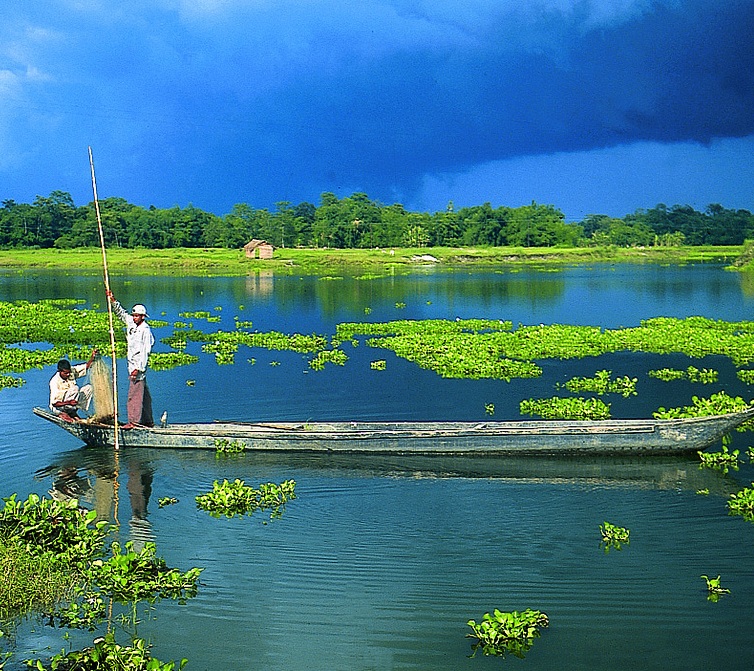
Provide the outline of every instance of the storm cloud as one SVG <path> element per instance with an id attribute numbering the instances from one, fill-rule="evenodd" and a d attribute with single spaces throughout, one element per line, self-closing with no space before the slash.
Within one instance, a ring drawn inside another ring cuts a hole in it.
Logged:
<path id="1" fill-rule="evenodd" d="M 547 202 L 549 194 L 558 195 L 582 213 L 600 211 L 597 184 L 573 183 L 571 194 L 552 190 L 545 165 L 567 165 L 567 157 L 578 157 L 579 166 L 629 155 L 638 174 L 653 167 L 664 146 L 697 162 L 706 154 L 710 169 L 705 184 L 679 173 L 674 180 L 688 181 L 688 203 L 701 193 L 741 200 L 724 206 L 752 208 L 754 196 L 728 166 L 736 161 L 749 166 L 754 123 L 754 2 L 739 0 L 477 0 L 424 2 L 415 0 L 158 0 L 121 3 L 110 0 L 51 0 L 46 3 L 14 3 L 0 12 L 0 197 L 26 201 L 57 188 L 71 192 L 77 202 L 89 202 L 86 146 L 92 145 L 104 195 L 117 195 L 141 205 L 194 205 L 223 214 L 239 201 L 266 208 L 281 200 L 316 202 L 324 190 L 344 195 L 361 190 L 378 200 L 441 210 L 450 199 L 518 205 L 506 199 Z M 528 172 L 494 181 L 495 166 L 517 166 L 539 164 L 537 181 Z M 662 194 L 636 194 L 615 206 L 626 211 L 655 205 Z M 741 147 L 739 159 L 720 162 L 713 153 L 724 145 Z M 630 164 L 624 162 L 615 174 L 623 176 Z"/>

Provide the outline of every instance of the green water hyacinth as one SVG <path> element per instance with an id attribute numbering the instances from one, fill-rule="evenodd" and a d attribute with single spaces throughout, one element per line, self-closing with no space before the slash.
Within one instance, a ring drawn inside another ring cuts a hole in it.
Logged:
<path id="1" fill-rule="evenodd" d="M 648 376 L 665 381 L 680 380 L 684 379 L 694 383 L 710 384 L 716 382 L 718 378 L 718 372 L 710 369 L 699 369 L 693 366 L 688 366 L 686 370 L 679 370 L 666 368 L 648 371 Z"/>
<path id="2" fill-rule="evenodd" d="M 244 442 L 239 440 L 232 440 L 221 438 L 214 440 L 216 455 L 235 454 L 245 451 L 248 445 Z"/>
<path id="3" fill-rule="evenodd" d="M 578 397 L 570 398 L 554 397 L 549 399 L 527 399 L 520 402 L 520 411 L 522 415 L 538 415 L 545 419 L 552 420 L 601 420 L 610 418 L 610 406 L 597 398 L 586 398 Z"/>
<path id="4" fill-rule="evenodd" d="M 50 661 L 49 671 L 172 671 L 183 669 L 189 660 L 184 658 L 177 664 L 172 661 L 164 663 L 150 654 L 147 642 L 143 639 L 137 638 L 128 646 L 119 645 L 116 641 L 114 635 L 111 631 L 102 638 L 96 639 L 91 647 L 67 652 L 63 651 L 53 656 Z M 48 671 L 48 667 L 39 660 L 27 660 L 27 666 L 38 671 Z"/>
<path id="5" fill-rule="evenodd" d="M 754 384 L 754 370 L 748 369 L 742 370 L 737 371 L 737 377 L 742 381 L 747 384 Z"/>
<path id="6" fill-rule="evenodd" d="M 206 511 L 215 517 L 225 516 L 230 518 L 235 516 L 250 515 L 256 511 L 271 509 L 271 517 L 279 517 L 282 513 L 281 509 L 288 500 L 295 499 L 295 481 L 291 480 L 285 481 L 279 485 L 272 483 L 262 483 L 257 490 L 248 486 L 241 480 L 237 479 L 231 482 L 226 479 L 222 482 L 214 481 L 212 490 L 196 497 L 197 507 Z"/>
<path id="7" fill-rule="evenodd" d="M 111 544 L 112 556 L 106 561 L 95 561 L 89 572 L 89 583 L 96 584 L 102 594 L 121 603 L 129 603 L 141 601 L 152 603 L 158 599 L 170 598 L 183 602 L 197 593 L 197 582 L 203 568 L 192 568 L 185 572 L 167 566 L 164 560 L 156 555 L 156 547 L 154 543 L 146 543 L 139 552 L 134 549 L 133 543 L 129 540 L 123 549 L 117 541 Z"/>
<path id="8" fill-rule="evenodd" d="M 18 387 L 22 386 L 26 381 L 22 378 L 17 378 L 12 376 L 6 375 L 0 375 L 0 389 L 7 388 Z"/>
<path id="9" fill-rule="evenodd" d="M 103 521 L 96 522 L 97 516 L 96 511 L 81 511 L 75 499 L 60 501 L 44 498 L 32 493 L 23 501 L 17 499 L 15 494 L 3 499 L 4 507 L 0 512 L 0 537 L 11 539 L 25 548 L 30 555 L 39 556 L 45 555 L 74 566 L 82 565 L 88 560 L 100 554 L 106 537 L 114 527 Z"/>
<path id="10" fill-rule="evenodd" d="M 704 467 L 709 468 L 727 473 L 729 469 L 739 470 L 739 455 L 740 451 L 737 448 L 730 453 L 727 446 L 723 445 L 721 451 L 715 452 L 698 452 L 701 462 L 700 467 Z"/>
<path id="11" fill-rule="evenodd" d="M 332 363 L 337 365 L 344 366 L 349 357 L 341 349 L 334 349 L 332 350 L 325 350 L 318 352 L 314 359 L 309 361 L 309 366 L 314 370 L 323 370 L 326 363 Z"/>
<path id="12" fill-rule="evenodd" d="M 182 332 L 188 340 L 232 346 L 245 345 L 249 347 L 259 347 L 271 350 L 289 350 L 301 353 L 312 353 L 327 348 L 327 339 L 323 336 L 314 334 L 310 335 L 294 334 L 288 335 L 273 331 L 261 333 L 259 332 L 251 333 L 239 330 L 231 331 L 216 331 L 208 334 L 195 329 Z"/>
<path id="13" fill-rule="evenodd" d="M 208 319 L 212 314 L 208 311 L 185 311 L 179 313 L 179 317 L 190 320 L 195 319 L 199 320 L 202 319 Z"/>
<path id="14" fill-rule="evenodd" d="M 611 393 L 619 394 L 626 398 L 637 394 L 636 389 L 637 378 L 631 378 L 624 376 L 613 379 L 611 370 L 601 370 L 596 372 L 594 376 L 590 378 L 584 377 L 576 377 L 566 382 L 563 386 L 570 391 L 575 392 L 593 392 L 601 395 Z"/>
<path id="15" fill-rule="evenodd" d="M 601 540 L 601 544 L 606 554 L 611 549 L 621 550 L 624 545 L 628 545 L 630 542 L 629 538 L 630 534 L 629 529 L 615 525 L 606 521 L 600 526 Z"/>
<path id="16" fill-rule="evenodd" d="M 192 364 L 198 362 L 199 357 L 181 352 L 158 353 L 152 352 L 149 356 L 149 365 L 152 370 L 159 371 L 172 369 L 181 366 Z"/>
<path id="17" fill-rule="evenodd" d="M 541 374 L 536 361 L 543 359 L 569 359 L 591 357 L 623 351 L 663 354 L 678 353 L 697 358 L 714 354 L 726 356 L 737 366 L 745 366 L 754 360 L 754 322 L 726 322 L 697 317 L 682 319 L 660 317 L 642 321 L 638 328 L 603 329 L 595 326 L 553 325 L 523 326 L 513 330 L 511 322 L 500 320 L 400 320 L 384 323 L 346 323 L 338 325 L 338 337 L 345 340 L 359 334 L 374 336 L 367 341 L 369 346 L 391 349 L 398 355 L 447 377 L 459 377 L 509 379 L 516 377 L 535 377 Z M 701 370 L 698 377 L 701 382 L 713 376 L 714 372 Z M 520 362 L 518 367 L 511 364 L 500 365 L 501 360 Z"/>
<path id="18" fill-rule="evenodd" d="M 736 493 L 730 495 L 730 498 L 727 503 L 730 515 L 739 515 L 749 522 L 754 522 L 754 482 L 751 487 L 745 488 Z"/>
<path id="19" fill-rule="evenodd" d="M 666 409 L 662 407 L 652 414 L 654 418 L 661 419 L 670 419 L 706 416 L 739 412 L 747 409 L 751 406 L 740 397 L 731 397 L 724 392 L 720 392 L 712 395 L 708 398 L 692 397 L 692 405 L 678 408 Z M 750 420 L 737 427 L 737 431 L 753 430 L 754 423 Z"/>
<path id="20" fill-rule="evenodd" d="M 708 600 L 712 602 L 717 602 L 722 595 L 731 593 L 729 589 L 722 587 L 720 574 L 715 578 L 711 578 L 706 575 L 702 575 L 701 578 L 705 580 L 708 591 Z"/>
<path id="21" fill-rule="evenodd" d="M 473 632 L 466 637 L 476 638 L 477 642 L 472 647 L 472 657 L 481 649 L 484 655 L 505 656 L 508 652 L 519 658 L 524 658 L 526 652 L 532 647 L 534 640 L 540 636 L 540 629 L 549 626 L 549 617 L 544 613 L 537 610 L 527 609 L 522 612 L 515 611 L 505 612 L 495 609 L 493 614 L 485 613 L 480 623 L 470 619 L 467 623 Z"/>

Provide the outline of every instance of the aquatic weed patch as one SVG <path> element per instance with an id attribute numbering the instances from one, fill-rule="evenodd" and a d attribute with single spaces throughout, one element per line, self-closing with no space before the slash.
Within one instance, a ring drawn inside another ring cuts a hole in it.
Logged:
<path id="1" fill-rule="evenodd" d="M 212 491 L 196 496 L 197 507 L 206 511 L 214 517 L 231 517 L 247 515 L 251 515 L 258 510 L 271 510 L 271 517 L 280 517 L 282 513 L 282 508 L 288 500 L 295 499 L 295 481 L 287 480 L 278 485 L 274 483 L 263 483 L 256 489 L 246 485 L 244 481 L 236 478 L 232 483 L 226 479 L 222 482 L 214 481 Z"/>
<path id="2" fill-rule="evenodd" d="M 549 626 L 549 619 L 546 614 L 538 610 L 527 609 L 521 612 L 517 611 L 505 612 L 495 609 L 492 614 L 486 612 L 479 623 L 472 619 L 466 623 L 473 630 L 467 637 L 476 638 L 477 642 L 472 647 L 472 658 L 480 648 L 483 654 L 503 657 L 509 653 L 519 658 L 524 658 L 525 654 L 533 646 L 534 640 L 540 636 L 540 629 Z"/>
<path id="3" fill-rule="evenodd" d="M 135 638 L 130 645 L 124 646 L 117 643 L 114 635 L 111 631 L 101 638 L 95 639 L 91 647 L 67 652 L 63 651 L 53 656 L 50 660 L 49 671 L 173 671 L 183 669 L 188 661 L 185 657 L 177 664 L 173 661 L 164 663 L 150 654 L 150 647 L 144 639 Z M 29 667 L 41 671 L 48 671 L 48 667 L 39 660 L 32 660 L 27 662 Z"/>
<path id="4" fill-rule="evenodd" d="M 717 602 L 722 595 L 726 594 L 730 594 L 730 590 L 721 585 L 721 576 L 719 575 L 715 578 L 711 578 L 706 575 L 699 576 L 704 580 L 705 580 L 708 592 L 708 600 L 712 602 Z"/>
<path id="5" fill-rule="evenodd" d="M 738 515 L 742 517 L 747 521 L 754 522 L 754 482 L 751 487 L 747 487 L 734 494 L 731 494 L 727 504 L 729 510 L 729 514 L 734 515 Z"/>
<path id="6" fill-rule="evenodd" d="M 152 370 L 161 371 L 172 369 L 180 366 L 189 365 L 198 362 L 199 357 L 182 352 L 176 352 L 156 353 L 152 352 L 149 357 L 149 365 Z"/>
<path id="7" fill-rule="evenodd" d="M 17 378 L 12 376 L 6 375 L 0 375 L 0 389 L 7 388 L 18 387 L 22 386 L 26 381 L 22 378 Z"/>
<path id="8" fill-rule="evenodd" d="M 20 301 L 11 303 L 0 301 L 0 372 L 22 372 L 51 365 L 61 358 L 86 359 L 94 346 L 105 351 L 109 346 L 109 325 L 107 314 L 93 309 L 81 309 L 82 300 L 43 300 L 35 303 Z M 126 351 L 125 337 L 119 328 L 117 348 L 119 356 L 124 356 Z M 46 343 L 53 346 L 33 349 L 28 346 L 34 343 Z"/>
<path id="9" fill-rule="evenodd" d="M 111 557 L 105 562 L 94 562 L 89 573 L 89 582 L 97 585 L 100 593 L 121 603 L 142 601 L 153 602 L 158 599 L 167 598 L 183 601 L 197 594 L 197 582 L 203 568 L 192 568 L 185 572 L 167 566 L 165 560 L 156 555 L 156 547 L 154 543 L 146 543 L 142 549 L 136 552 L 132 544 L 129 540 L 123 549 L 117 541 L 111 544 Z"/>
<path id="10" fill-rule="evenodd" d="M 601 541 L 601 546 L 607 554 L 611 549 L 622 550 L 623 546 L 630 544 L 630 533 L 629 529 L 615 525 L 606 521 L 600 525 Z"/>
<path id="11" fill-rule="evenodd" d="M 639 327 L 604 329 L 599 327 L 556 324 L 512 327 L 511 322 L 502 320 L 400 320 L 382 323 L 344 323 L 337 326 L 337 337 L 344 340 L 360 335 L 372 336 L 366 341 L 369 346 L 388 349 L 422 367 L 433 370 L 444 377 L 511 379 L 541 376 L 538 360 L 586 358 L 624 351 L 664 354 L 678 353 L 697 358 L 713 355 L 727 356 L 738 368 L 754 361 L 754 322 L 728 322 L 701 317 L 677 318 L 658 317 L 642 321 Z M 710 382 L 715 376 L 715 371 L 690 367 L 686 372 L 688 380 Z"/>
<path id="12" fill-rule="evenodd" d="M 26 500 L 20 501 L 15 494 L 3 499 L 4 507 L 0 513 L 0 539 L 10 539 L 23 546 L 31 556 L 51 556 L 70 565 L 79 566 L 101 553 L 106 536 L 111 532 L 112 526 L 105 521 L 96 522 L 96 511 L 80 510 L 76 500 L 59 501 L 43 498 L 35 494 L 30 494 Z"/>
<path id="13" fill-rule="evenodd" d="M 553 397 L 549 399 L 525 399 L 520 402 L 520 411 L 522 415 L 536 415 L 549 420 L 602 420 L 610 418 L 610 405 L 597 398 L 574 397 L 574 398 Z"/>
<path id="14" fill-rule="evenodd" d="M 562 386 L 573 392 L 592 392 L 601 395 L 610 393 L 619 394 L 626 398 L 637 394 L 636 389 L 637 378 L 630 378 L 627 376 L 612 378 L 612 372 L 608 370 L 601 370 L 596 372 L 594 376 L 590 378 L 586 377 L 575 377 L 566 382 Z"/>
<path id="15" fill-rule="evenodd" d="M 236 440 L 232 440 L 221 438 L 217 438 L 214 442 L 216 452 L 216 456 L 219 456 L 231 454 L 237 454 L 243 452 L 247 449 L 247 445 L 244 441 Z"/>
<path id="16" fill-rule="evenodd" d="M 714 370 L 704 368 L 699 369 L 693 366 L 688 366 L 685 370 L 681 370 L 666 368 L 647 371 L 649 376 L 667 382 L 675 380 L 688 380 L 689 382 L 706 384 L 715 383 L 718 379 L 718 372 Z"/>
<path id="17" fill-rule="evenodd" d="M 698 451 L 701 462 L 700 467 L 705 468 L 709 468 L 727 473 L 729 469 L 739 470 L 739 456 L 740 452 L 737 448 L 730 452 L 727 446 L 723 445 L 721 451 L 709 452 Z"/>
<path id="18" fill-rule="evenodd" d="M 719 392 L 707 398 L 692 396 L 692 405 L 667 409 L 662 407 L 653 413 L 653 417 L 660 419 L 671 419 L 708 416 L 739 412 L 749 409 L 750 405 L 740 397 L 732 397 L 724 392 Z M 741 431 L 754 429 L 754 422 L 748 420 L 735 429 Z"/>
<path id="19" fill-rule="evenodd" d="M 309 361 L 309 366 L 314 370 L 323 370 L 326 363 L 331 363 L 337 365 L 344 366 L 348 358 L 348 357 L 344 351 L 338 348 L 330 350 L 323 350 L 317 353 L 317 354 L 313 359 Z"/>

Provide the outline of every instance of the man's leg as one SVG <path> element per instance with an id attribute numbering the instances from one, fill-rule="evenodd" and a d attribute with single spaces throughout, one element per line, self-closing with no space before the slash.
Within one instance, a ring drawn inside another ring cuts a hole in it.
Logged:
<path id="1" fill-rule="evenodd" d="M 145 380 L 130 381 L 127 403 L 127 409 L 128 423 L 133 424 L 140 424 L 141 422 L 145 383 Z"/>
<path id="2" fill-rule="evenodd" d="M 145 379 L 143 381 L 143 393 L 141 417 L 141 424 L 149 427 L 154 426 L 152 407 L 152 401 L 150 392 Z"/>

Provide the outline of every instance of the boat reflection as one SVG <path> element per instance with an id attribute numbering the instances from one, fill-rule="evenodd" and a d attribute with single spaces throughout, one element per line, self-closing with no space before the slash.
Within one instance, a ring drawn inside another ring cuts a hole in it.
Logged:
<path id="1" fill-rule="evenodd" d="M 707 468 L 701 468 L 698 460 L 688 457 L 503 457 L 451 457 L 408 455 L 288 454 L 250 453 L 243 456 L 256 466 L 281 467 L 328 472 L 372 477 L 453 478 L 476 478 L 509 480 L 520 482 L 656 490 L 680 490 L 691 491 L 708 490 L 710 494 L 726 496 L 740 489 L 739 483 L 728 474 Z"/>
<path id="2" fill-rule="evenodd" d="M 707 491 L 712 495 L 726 496 L 739 490 L 741 484 L 729 473 L 702 467 L 694 457 L 565 457 L 446 456 L 255 452 L 233 455 L 233 470 L 242 478 L 252 478 L 261 470 L 296 470 L 322 476 L 434 478 L 482 478 L 534 483 L 655 490 Z M 53 478 L 51 493 L 55 496 L 77 497 L 92 503 L 101 519 L 111 519 L 117 478 L 127 477 L 127 488 L 131 511 L 130 523 L 134 543 L 152 539 L 148 508 L 151 496 L 154 473 L 158 470 L 214 474 L 221 463 L 211 451 L 126 448 L 116 455 L 111 448 L 82 447 L 61 454 L 57 462 L 43 470 Z"/>

